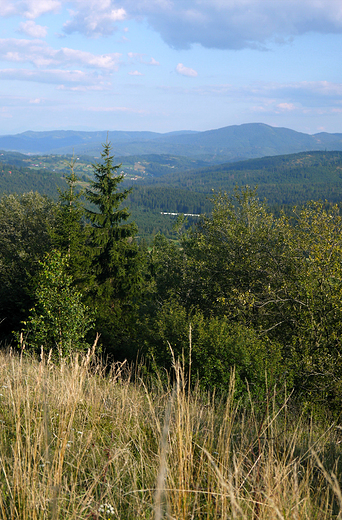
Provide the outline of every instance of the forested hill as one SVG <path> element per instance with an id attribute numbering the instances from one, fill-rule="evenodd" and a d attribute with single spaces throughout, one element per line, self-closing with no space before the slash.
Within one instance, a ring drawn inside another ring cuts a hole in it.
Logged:
<path id="1" fill-rule="evenodd" d="M 194 169 L 189 169 L 191 162 L 174 156 L 173 161 L 168 156 L 136 156 L 133 161 L 143 169 L 137 172 L 132 165 L 122 166 L 127 174 L 123 186 L 135 188 L 127 201 L 133 219 L 138 223 L 139 235 L 148 239 L 160 231 L 169 236 L 176 217 L 162 213 L 210 214 L 212 206 L 210 200 L 213 190 L 231 192 L 235 186 L 258 186 L 258 194 L 261 199 L 266 198 L 272 208 L 298 205 L 310 200 L 326 200 L 338 203 L 342 202 L 342 152 L 319 152 L 315 151 L 295 154 L 261 158 Z M 40 159 L 5 152 L 0 159 L 0 193 L 37 191 L 56 199 L 58 195 L 57 187 L 66 186 L 63 177 L 68 171 L 67 163 L 71 156 L 45 156 Z M 80 157 L 75 166 L 75 171 L 81 178 L 83 188 L 88 184 L 92 174 L 91 157 Z M 17 166 L 5 163 L 11 159 Z M 26 163 L 29 167 L 19 166 Z"/>
<path id="2" fill-rule="evenodd" d="M 0 136 L 0 149 L 31 153 L 49 154 L 54 153 L 62 154 L 69 153 L 92 155 L 98 154 L 107 138 L 112 144 L 112 152 L 117 156 L 121 156 L 149 154 L 167 154 L 208 159 L 218 162 L 230 161 L 274 155 L 288 154 L 311 150 L 342 150 L 342 134 L 334 134 L 322 133 L 311 135 L 284 128 L 276 128 L 260 123 L 236 125 L 200 132 L 183 131 L 160 134 L 162 133 L 140 131 L 130 132 L 123 131 L 99 132 L 56 131 L 42 132 L 26 132 L 15 135 Z"/>
<path id="3" fill-rule="evenodd" d="M 296 204 L 310 200 L 327 199 L 333 202 L 339 202 L 342 198 L 342 152 L 310 152 L 272 157 L 267 157 L 210 167 L 179 173 L 170 173 L 156 179 L 147 178 L 143 183 L 151 188 L 176 188 L 198 193 L 208 194 L 213 190 L 231 191 L 234 187 L 243 185 L 258 186 L 259 196 L 267 198 L 271 204 Z"/>
<path id="4" fill-rule="evenodd" d="M 144 181 L 124 181 L 128 187 L 133 184 L 134 190 L 127 200 L 138 224 L 141 235 L 149 238 L 160 230 L 168 236 L 176 217 L 162 216 L 160 212 L 172 212 L 194 214 L 211 213 L 212 205 L 210 201 L 213 194 L 212 190 L 232 192 L 236 186 L 258 186 L 258 194 L 261 199 L 266 198 L 273 211 L 277 212 L 281 209 L 291 212 L 293 206 L 303 204 L 310 200 L 327 200 L 334 203 L 342 203 L 342 152 L 310 152 L 274 157 L 268 157 L 196 170 L 170 173 L 157 178 L 146 177 Z"/>
<path id="5" fill-rule="evenodd" d="M 0 195 L 4 194 L 15 193 L 22 194 L 31 191 L 36 191 L 57 200 L 58 194 L 58 188 L 65 189 L 66 184 L 63 178 L 55 172 L 42 168 L 37 165 L 36 169 L 9 164 L 5 163 L 0 160 Z"/>

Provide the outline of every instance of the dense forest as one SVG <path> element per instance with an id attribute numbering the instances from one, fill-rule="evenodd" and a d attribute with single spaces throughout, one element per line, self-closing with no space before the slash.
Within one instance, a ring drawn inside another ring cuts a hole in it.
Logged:
<path id="1" fill-rule="evenodd" d="M 271 204 L 278 203 L 283 204 L 287 203 L 294 204 L 304 202 L 310 198 L 311 194 L 316 195 L 323 199 L 334 194 L 336 200 L 342 183 L 342 152 L 303 152 L 303 153 L 272 157 L 267 157 L 245 161 L 224 164 L 188 171 L 169 173 L 159 178 L 146 179 L 142 182 L 152 186 L 175 187 L 207 194 L 213 189 L 218 190 L 228 190 L 237 185 L 243 185 L 258 186 L 260 195 L 267 198 Z"/>
<path id="2" fill-rule="evenodd" d="M 189 228 L 181 217 L 177 222 L 176 240 L 170 241 L 162 234 L 156 234 L 150 247 L 137 239 L 139 231 L 126 206 L 130 197 L 141 196 L 154 200 L 147 187 L 137 195 L 129 188 L 119 189 L 125 179 L 111 155 L 110 144 L 105 144 L 101 161 L 93 166 L 93 179 L 84 192 L 80 191 L 75 169 L 76 158 L 70 162 L 70 172 L 65 177 L 67 189 L 60 189 L 58 202 L 35 192 L 3 195 L 0 204 L 0 307 L 2 344 L 17 348 L 22 352 L 40 353 L 42 349 L 57 359 L 73 352 L 86 350 L 99 333 L 98 347 L 104 357 L 116 360 L 143 358 L 149 370 L 172 367 L 173 356 L 182 358 L 185 368 L 191 364 L 191 378 L 199 379 L 202 390 L 214 390 L 223 394 L 229 386 L 230 372 L 235 367 L 237 395 L 243 396 L 248 391 L 262 400 L 267 385 L 283 386 L 310 409 L 339 416 L 341 407 L 342 267 L 341 213 L 338 205 L 328 202 L 307 202 L 287 213 L 275 212 L 249 187 L 235 188 L 230 194 L 218 192 L 212 196 L 212 211 L 198 219 L 196 225 Z M 192 207 L 183 202 L 179 191 L 175 187 L 174 194 L 181 211 L 201 209 L 196 192 L 192 193 Z M 159 186 L 157 211 L 169 202 L 163 200 L 164 193 Z M 329 156 L 327 172 L 333 162 L 339 170 L 339 154 Z M 270 172 L 271 166 L 266 158 L 264 163 Z"/>
<path id="3" fill-rule="evenodd" d="M 33 171 L 25 167 L 6 164 L 0 162 L 0 194 L 13 192 L 21 194 L 33 190 L 47 195 L 55 199 L 58 193 L 57 189 L 60 188 L 65 187 L 65 181 L 58 175 L 46 170 L 38 168 Z"/>
<path id="4" fill-rule="evenodd" d="M 204 162 L 196 159 L 166 155 L 149 155 L 115 158 L 115 162 L 122 163 L 118 172 L 124 175 L 122 185 L 125 189 L 133 188 L 127 199 L 131 214 L 131 220 L 137 223 L 139 230 L 138 238 L 147 240 L 151 244 L 155 234 L 161 232 L 169 238 L 173 237 L 173 227 L 177 218 L 164 213 L 211 214 L 213 191 L 232 191 L 235 186 L 257 186 L 260 199 L 266 198 L 271 209 L 277 216 L 282 209 L 289 215 L 294 205 L 299 205 L 311 200 L 325 200 L 339 204 L 341 200 L 342 176 L 342 152 L 303 152 L 297 154 L 248 160 L 239 162 L 214 165 L 210 163 L 204 167 Z M 54 199 L 58 199 L 58 188 L 66 188 L 65 177 L 69 171 L 70 156 L 28 156 L 14 152 L 4 152 L 0 157 L 1 168 L 0 177 L 0 194 L 16 193 L 21 194 L 32 190 L 45 194 Z M 81 156 L 76 157 L 75 168 L 78 178 L 77 185 L 78 189 L 87 187 L 93 178 L 93 163 L 98 161 L 99 157 Z M 85 201 L 86 206 L 90 208 L 89 201 Z M 189 224 L 193 223 L 195 219 L 189 219 Z"/>

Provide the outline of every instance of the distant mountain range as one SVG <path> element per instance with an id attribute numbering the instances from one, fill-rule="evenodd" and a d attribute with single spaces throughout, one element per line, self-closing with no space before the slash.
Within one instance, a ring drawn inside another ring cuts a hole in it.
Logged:
<path id="1" fill-rule="evenodd" d="M 342 151 L 342 133 L 330 134 L 325 132 L 312 135 L 294 131 L 286 128 L 276 128 L 260 123 L 252 123 L 226 127 L 202 132 L 182 131 L 162 134 L 153 132 L 141 131 L 127 132 L 123 131 L 99 132 L 61 131 L 36 132 L 30 131 L 14 135 L 0 136 L 0 150 L 9 150 L 29 154 L 73 154 L 97 155 L 101 151 L 103 143 L 108 139 L 112 144 L 115 156 L 122 156 L 152 154 L 173 154 L 179 156 L 202 158 L 214 162 L 227 162 L 260 157 L 289 154 L 307 151 Z"/>

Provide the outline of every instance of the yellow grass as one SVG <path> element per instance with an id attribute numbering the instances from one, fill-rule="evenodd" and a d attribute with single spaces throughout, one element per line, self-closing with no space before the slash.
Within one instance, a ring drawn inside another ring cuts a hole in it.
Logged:
<path id="1" fill-rule="evenodd" d="M 139 370 L 133 373 L 124 365 L 119 364 L 105 370 L 89 356 L 75 358 L 56 366 L 45 360 L 40 362 L 3 353 L 0 357 L 0 518 L 4 520 L 73 519 L 175 519 L 326 520 L 342 518 L 342 499 L 339 481 L 338 458 L 340 454 L 341 430 L 333 425 L 325 430 L 291 411 L 285 397 L 282 406 L 276 405 L 272 390 L 263 408 L 256 412 L 250 402 L 243 406 L 235 401 L 233 381 L 225 399 L 219 400 L 213 396 L 204 396 L 196 388 L 188 393 L 187 378 L 177 362 L 167 382 L 140 376 Z"/>

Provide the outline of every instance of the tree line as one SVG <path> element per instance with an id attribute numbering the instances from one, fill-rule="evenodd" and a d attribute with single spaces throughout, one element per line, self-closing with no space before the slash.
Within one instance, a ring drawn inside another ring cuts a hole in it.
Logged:
<path id="1" fill-rule="evenodd" d="M 284 386 L 309 407 L 328 410 L 338 415 L 341 403 L 342 271 L 342 217 L 338 206 L 314 201 L 293 209 L 291 214 L 273 213 L 265 202 L 260 201 L 255 190 L 248 187 L 236 188 L 233 193 L 216 192 L 212 198 L 213 211 L 191 228 L 186 228 L 182 219 L 178 221 L 177 240 L 171 241 L 161 234 L 156 235 L 151 248 L 137 242 L 137 226 L 129 220 L 129 210 L 123 206 L 131 190 L 118 191 L 121 180 L 108 143 L 104 145 L 101 162 L 94 164 L 94 180 L 83 195 L 93 206 L 85 210 L 72 161 L 67 190 L 61 191 L 58 204 L 36 193 L 3 196 L 0 202 L 0 294 L 1 338 L 4 345 L 11 343 L 23 351 L 52 353 L 53 357 L 66 356 L 75 350 L 85 350 L 94 340 L 96 333 L 100 334 L 99 347 L 108 359 L 144 359 L 148 368 L 171 367 L 174 357 L 181 357 L 195 379 L 199 376 L 202 388 L 225 392 L 229 386 L 230 370 L 235 369 L 238 394 L 243 397 L 248 390 L 262 399 L 269 385 Z"/>

